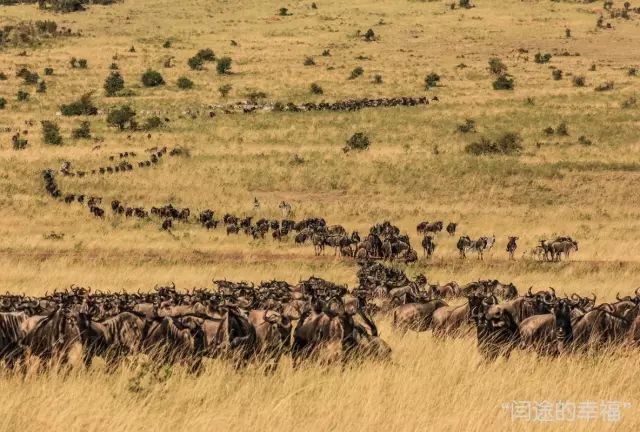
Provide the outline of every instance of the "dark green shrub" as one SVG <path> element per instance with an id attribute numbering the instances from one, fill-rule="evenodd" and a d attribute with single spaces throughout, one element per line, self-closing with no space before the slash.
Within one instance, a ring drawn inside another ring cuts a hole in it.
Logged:
<path id="1" fill-rule="evenodd" d="M 360 66 L 358 66 L 352 70 L 350 75 L 348 79 L 352 80 L 357 78 L 364 74 L 364 69 Z"/>
<path id="2" fill-rule="evenodd" d="M 46 76 L 50 76 L 54 74 L 54 69 L 50 67 L 46 67 L 45 69 L 44 67 L 44 75 Z"/>
<path id="3" fill-rule="evenodd" d="M 498 58 L 491 58 L 489 61 L 489 69 L 492 74 L 497 75 L 501 75 L 505 74 L 507 70 L 507 66 Z"/>
<path id="4" fill-rule="evenodd" d="M 352 150 L 357 150 L 359 151 L 368 149 L 370 145 L 370 141 L 367 135 L 362 132 L 358 132 L 353 135 L 347 140 L 346 145 L 343 149 L 345 153 Z"/>
<path id="5" fill-rule="evenodd" d="M 562 136 L 568 136 L 569 134 L 568 126 L 566 122 L 561 122 L 556 129 L 556 134 Z"/>
<path id="6" fill-rule="evenodd" d="M 172 46 L 172 42 L 171 40 L 167 40 L 162 44 L 163 48 L 170 48 Z"/>
<path id="7" fill-rule="evenodd" d="M 230 71 L 232 63 L 232 59 L 229 57 L 223 57 L 219 59 L 218 59 L 216 67 L 218 74 L 226 74 Z"/>
<path id="8" fill-rule="evenodd" d="M 59 126 L 54 122 L 45 120 L 41 122 L 42 128 L 43 143 L 51 145 L 61 145 L 63 142 L 62 137 L 60 134 Z"/>
<path id="9" fill-rule="evenodd" d="M 311 57 L 306 57 L 303 63 L 306 66 L 312 66 L 316 64 L 313 58 Z"/>
<path id="10" fill-rule="evenodd" d="M 364 40 L 368 42 L 373 41 L 376 39 L 374 31 L 373 31 L 370 27 L 364 35 Z"/>
<path id="11" fill-rule="evenodd" d="M 330 50 L 328 49 L 324 49 L 321 55 L 326 57 L 327 56 L 331 56 Z"/>
<path id="12" fill-rule="evenodd" d="M 39 75 L 35 72 L 33 72 L 23 67 L 16 74 L 17 77 L 23 78 L 25 84 L 37 84 L 37 83 L 39 79 Z"/>
<path id="13" fill-rule="evenodd" d="M 563 74 L 562 70 L 558 69 L 554 69 L 552 73 L 553 79 L 556 80 L 561 80 L 563 76 Z"/>
<path id="14" fill-rule="evenodd" d="M 425 87 L 427 90 L 431 88 L 437 86 L 437 85 L 440 80 L 440 76 L 433 72 L 431 73 L 425 77 Z"/>
<path id="15" fill-rule="evenodd" d="M 548 127 L 544 129 L 544 133 L 548 136 L 550 136 L 554 134 L 555 132 L 554 128 L 553 128 L 549 126 L 550 127 Z"/>
<path id="16" fill-rule="evenodd" d="M 67 116 L 96 115 L 98 110 L 93 103 L 91 99 L 92 93 L 85 93 L 79 100 L 66 105 L 61 105 L 60 108 L 62 115 Z"/>
<path id="17" fill-rule="evenodd" d="M 590 146 L 593 144 L 592 141 L 585 136 L 583 135 L 578 138 L 578 143 L 585 146 Z"/>
<path id="18" fill-rule="evenodd" d="M 469 0 L 459 0 L 459 7 L 466 9 L 469 9 L 473 7 Z"/>
<path id="19" fill-rule="evenodd" d="M 378 74 L 375 74 L 374 76 L 373 83 L 376 84 L 381 84 L 383 83 L 383 79 L 382 75 Z"/>
<path id="20" fill-rule="evenodd" d="M 511 76 L 506 74 L 503 74 L 498 76 L 496 80 L 493 82 L 493 86 L 494 90 L 513 90 L 514 86 L 514 80 Z"/>
<path id="21" fill-rule="evenodd" d="M 72 57 L 69 62 L 71 67 L 73 68 L 77 68 L 77 59 L 74 57 Z"/>
<path id="22" fill-rule="evenodd" d="M 5 73 L 1 72 L 0 73 L 0 81 L 4 81 L 8 79 L 7 75 Z"/>
<path id="23" fill-rule="evenodd" d="M 125 82 L 123 78 L 119 72 L 113 71 L 106 79 L 104 85 L 105 92 L 107 96 L 114 96 L 120 91 L 124 89 Z"/>
<path id="24" fill-rule="evenodd" d="M 135 125 L 134 119 L 136 114 L 134 110 L 128 105 L 124 105 L 120 107 L 112 109 L 109 113 L 106 120 L 108 125 L 117 127 L 118 129 L 122 131 L 128 126 L 133 129 Z"/>
<path id="25" fill-rule="evenodd" d="M 119 67 L 117 63 L 113 62 L 110 66 L 110 70 L 119 70 Z"/>
<path id="26" fill-rule="evenodd" d="M 5 108 L 6 106 L 7 101 L 6 100 L 4 97 L 0 97 L 0 110 Z"/>
<path id="27" fill-rule="evenodd" d="M 87 69 L 88 65 L 87 60 L 82 58 L 81 58 L 77 60 L 77 65 L 79 69 Z"/>
<path id="28" fill-rule="evenodd" d="M 592 71 L 596 71 L 597 67 L 595 63 L 591 65 L 589 70 Z"/>
<path id="29" fill-rule="evenodd" d="M 178 78 L 177 83 L 178 88 L 182 89 L 184 90 L 193 88 L 194 84 L 189 78 L 183 76 L 183 77 Z"/>
<path id="30" fill-rule="evenodd" d="M 472 119 L 466 119 L 464 124 L 460 124 L 457 128 L 459 132 L 464 133 L 476 132 L 476 122 Z"/>
<path id="31" fill-rule="evenodd" d="M 577 87 L 583 87 L 586 85 L 586 81 L 584 76 L 574 76 L 573 81 L 573 85 Z"/>
<path id="32" fill-rule="evenodd" d="M 291 15 L 286 7 L 281 7 L 278 12 L 278 15 L 281 16 L 287 16 Z"/>
<path id="33" fill-rule="evenodd" d="M 232 85 L 230 84 L 225 84 L 221 86 L 218 89 L 219 92 L 222 97 L 226 98 L 231 90 L 232 90 Z"/>
<path id="34" fill-rule="evenodd" d="M 82 121 L 79 127 L 75 129 L 72 130 L 72 137 L 76 139 L 91 139 L 90 122 L 88 121 Z"/>
<path id="35" fill-rule="evenodd" d="M 45 82 L 46 81 L 40 81 L 37 86 L 36 88 L 36 92 L 39 93 L 45 93 L 47 90 L 47 86 Z"/>
<path id="36" fill-rule="evenodd" d="M 21 137 L 19 133 L 16 133 L 16 134 L 12 136 L 12 146 L 14 150 L 21 150 L 25 149 L 28 145 L 28 141 L 26 139 L 22 138 Z"/>
<path id="37" fill-rule="evenodd" d="M 310 86 L 310 92 L 313 94 L 318 95 L 323 94 L 323 90 L 321 86 L 316 83 L 312 83 Z"/>
<path id="38" fill-rule="evenodd" d="M 510 132 L 501 136 L 496 140 L 491 140 L 482 136 L 480 141 L 469 144 L 465 147 L 465 152 L 474 155 L 488 155 L 492 154 L 511 155 L 520 153 L 522 149 L 522 140 L 519 134 Z"/>
<path id="39" fill-rule="evenodd" d="M 215 61 L 216 57 L 214 52 L 212 49 L 206 48 L 207 49 L 203 49 L 199 50 L 196 56 L 204 61 Z"/>
<path id="40" fill-rule="evenodd" d="M 147 131 L 153 130 L 159 128 L 163 125 L 163 122 L 161 118 L 157 116 L 153 116 L 148 118 L 147 118 L 143 126 L 143 129 Z"/>
<path id="41" fill-rule="evenodd" d="M 189 58 L 187 62 L 188 66 L 193 70 L 201 70 L 203 66 L 204 62 L 200 57 L 196 56 Z"/>
<path id="42" fill-rule="evenodd" d="M 155 87 L 160 86 L 166 84 L 162 76 L 159 72 L 149 69 L 143 73 L 141 77 L 142 82 L 145 87 Z"/>
<path id="43" fill-rule="evenodd" d="M 23 90 L 18 90 L 16 94 L 16 97 L 18 101 L 26 101 L 28 100 L 30 96 L 29 93 Z"/>
<path id="44" fill-rule="evenodd" d="M 637 76 L 638 74 L 638 69 L 634 67 L 632 67 L 628 69 L 628 75 L 631 76 Z"/>
<path id="45" fill-rule="evenodd" d="M 539 52 L 537 54 L 536 52 L 534 59 L 536 63 L 540 64 L 544 64 L 549 62 L 552 56 L 551 54 L 547 53 L 543 54 Z"/>
<path id="46" fill-rule="evenodd" d="M 566 38 L 571 38 L 571 30 L 568 28 L 566 28 L 565 31 Z"/>

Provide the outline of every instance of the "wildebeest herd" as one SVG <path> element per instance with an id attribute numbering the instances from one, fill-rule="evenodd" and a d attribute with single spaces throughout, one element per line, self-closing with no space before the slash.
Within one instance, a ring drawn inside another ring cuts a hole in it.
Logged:
<path id="1" fill-rule="evenodd" d="M 293 367 L 311 361 L 325 364 L 372 360 L 389 360 L 393 349 L 380 337 L 374 316 L 390 316 L 397 332 L 432 330 L 437 339 L 465 336 L 475 330 L 479 351 L 487 361 L 521 348 L 542 355 L 590 352 L 622 345 L 637 346 L 640 342 L 640 287 L 631 295 L 617 298 L 617 302 L 597 304 L 595 297 L 559 296 L 553 288 L 520 294 L 515 286 L 494 280 L 475 281 L 462 285 L 452 282 L 442 285 L 431 285 L 423 274 L 411 280 L 403 271 L 367 260 L 358 269 L 358 286 L 352 289 L 315 277 L 294 284 L 273 280 L 255 284 L 214 280 L 215 289 L 202 288 L 181 292 L 173 284 L 154 288 L 152 292 L 103 292 L 77 287 L 33 297 L 8 293 L 0 297 L 0 359 L 8 368 L 17 368 L 38 358 L 41 367 L 67 365 L 73 352 L 78 352 L 88 368 L 98 356 L 111 371 L 124 361 L 147 358 L 158 365 L 181 364 L 194 372 L 201 370 L 205 358 L 224 358 L 239 367 L 255 364 L 264 365 L 268 371 L 275 369 L 284 355 L 290 357 Z M 447 302 L 457 298 L 465 300 L 460 304 L 451 306 Z"/>
<path id="2" fill-rule="evenodd" d="M 258 218 L 254 222 L 254 216 L 241 216 L 225 213 L 220 221 L 212 209 L 202 210 L 192 219 L 190 209 L 175 207 L 172 203 L 151 207 L 148 211 L 144 206 L 127 204 L 116 198 L 109 203 L 114 217 L 149 219 L 153 217 L 159 217 L 161 229 L 170 233 L 176 223 L 198 223 L 207 230 L 215 229 L 222 223 L 228 236 L 242 232 L 256 240 L 263 239 L 270 232 L 273 239 L 283 241 L 291 236 L 296 244 L 312 244 L 316 255 L 324 255 L 326 247 L 333 248 L 335 255 L 354 258 L 359 261 L 376 259 L 397 260 L 409 263 L 418 261 L 418 254 L 412 246 L 408 234 L 402 233 L 398 227 L 387 221 L 370 226 L 369 233 L 362 239 L 358 231 L 349 232 L 341 225 L 329 225 L 323 217 L 311 217 L 297 221 L 288 218 L 292 213 L 292 206 L 283 200 L 279 205 L 285 219 Z M 104 219 L 106 214 L 102 206 L 103 198 L 79 193 L 62 193 L 56 180 L 55 171 L 48 169 L 43 172 L 44 188 L 50 196 L 67 204 L 77 203 L 86 204 L 94 216 Z M 531 253 L 534 258 L 546 261 L 560 261 L 562 255 L 568 258 L 571 252 L 578 250 L 578 243 L 570 237 L 562 236 L 548 242 L 544 239 Z M 59 171 L 65 176 L 103 175 L 129 171 L 135 168 L 128 158 L 137 156 L 135 152 L 126 152 L 118 154 L 121 161 L 117 165 L 88 170 L 73 170 L 67 161 Z M 475 240 L 464 234 L 456 243 L 460 258 L 465 259 L 469 251 L 477 253 L 477 259 L 483 259 L 485 250 L 491 250 L 497 240 L 495 236 L 482 236 Z M 436 236 L 446 228 L 443 221 L 423 221 L 416 226 L 417 233 L 423 235 L 421 245 L 427 260 L 436 252 Z M 164 147 L 160 149 L 153 149 L 148 160 L 136 163 L 140 168 L 156 165 L 167 152 L 171 156 L 181 154 L 175 149 L 169 151 Z M 510 259 L 515 259 L 518 237 L 509 236 L 506 250 Z M 446 227 L 448 236 L 454 236 L 459 224 L 451 221 Z M 255 200 L 254 208 L 259 209 L 259 202 Z"/>

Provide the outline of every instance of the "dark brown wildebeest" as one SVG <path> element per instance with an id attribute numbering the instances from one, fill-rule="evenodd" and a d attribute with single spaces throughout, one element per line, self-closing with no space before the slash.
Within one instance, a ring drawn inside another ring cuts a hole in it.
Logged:
<path id="1" fill-rule="evenodd" d="M 240 229 L 237 225 L 230 223 L 229 222 L 226 226 L 226 231 L 227 235 L 232 234 L 238 234 Z"/>
<path id="2" fill-rule="evenodd" d="M 467 303 L 457 306 L 447 306 L 439 308 L 433 313 L 432 322 L 432 327 L 434 336 L 444 337 L 445 336 L 460 336 L 471 330 L 473 322 L 472 317 L 472 311 L 481 306 L 482 301 L 484 297 L 478 295 L 472 294 L 467 297 Z"/>
<path id="3" fill-rule="evenodd" d="M 424 250 L 425 255 L 427 258 L 431 258 L 435 250 L 436 246 L 431 235 L 425 235 L 421 243 L 422 246 Z"/>
<path id="4" fill-rule="evenodd" d="M 269 368 L 272 369 L 276 367 L 282 354 L 289 348 L 292 328 L 291 322 L 288 317 L 281 313 L 271 310 L 251 310 L 248 315 L 249 321 L 255 329 L 257 345 L 256 354 L 262 361 L 266 361 L 270 363 Z"/>
<path id="5" fill-rule="evenodd" d="M 574 251 L 578 252 L 578 243 L 573 240 L 569 239 L 567 240 L 555 241 L 549 245 L 549 250 L 551 253 L 553 261 L 561 261 L 561 256 L 564 252 L 565 258 L 568 259 L 571 252 Z"/>
<path id="6" fill-rule="evenodd" d="M 23 323 L 28 320 L 29 316 L 23 312 L 4 312 L 0 314 L 0 363 L 5 362 L 11 368 L 21 356 L 22 352 L 21 341 L 24 335 Z"/>
<path id="7" fill-rule="evenodd" d="M 449 306 L 446 302 L 440 299 L 436 299 L 423 303 L 409 303 L 396 307 L 393 311 L 393 326 L 403 331 L 412 330 L 420 332 L 428 330 L 431 326 L 433 315 L 436 310 L 442 307 Z"/>
<path id="8" fill-rule="evenodd" d="M 515 260 L 514 255 L 517 248 L 517 243 L 518 237 L 510 236 L 508 242 L 506 249 L 509 255 L 509 260 Z"/>
<path id="9" fill-rule="evenodd" d="M 481 353 L 486 360 L 496 360 L 501 354 L 508 358 L 512 350 L 518 346 L 520 337 L 518 325 L 511 312 L 508 308 L 500 307 L 495 296 L 493 296 L 483 299 L 481 306 L 473 310 L 472 317 L 476 325 L 476 333 L 479 349 Z"/>
<path id="10" fill-rule="evenodd" d="M 446 229 L 447 233 L 451 236 L 454 236 L 457 228 L 457 223 L 450 222 L 447 226 Z"/>
<path id="11" fill-rule="evenodd" d="M 65 365 L 69 360 L 69 356 L 72 350 L 76 348 L 81 349 L 81 338 L 80 329 L 78 323 L 78 314 L 73 312 L 67 306 L 60 305 L 55 311 L 44 317 L 38 317 L 33 322 L 34 326 L 25 332 L 21 345 L 25 348 L 25 353 L 35 356 L 46 362 L 52 360 L 60 365 Z"/>

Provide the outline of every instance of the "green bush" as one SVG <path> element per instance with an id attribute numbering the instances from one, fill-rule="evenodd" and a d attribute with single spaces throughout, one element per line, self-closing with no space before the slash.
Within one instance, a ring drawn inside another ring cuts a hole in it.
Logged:
<path id="1" fill-rule="evenodd" d="M 6 100 L 4 97 L 0 97 L 0 110 L 5 108 L 6 106 L 7 101 Z"/>
<path id="2" fill-rule="evenodd" d="M 331 56 L 330 50 L 328 49 L 324 49 L 321 55 L 327 57 L 327 56 Z"/>
<path id="3" fill-rule="evenodd" d="M 195 56 L 188 59 L 187 63 L 191 70 L 201 70 L 203 66 L 204 62 L 200 57 L 196 56 Z"/>
<path id="4" fill-rule="evenodd" d="M 494 90 L 513 90 L 514 86 L 514 80 L 511 76 L 506 74 L 503 74 L 498 76 L 496 80 L 493 82 L 493 86 Z"/>
<path id="5" fill-rule="evenodd" d="M 316 64 L 313 58 L 311 57 L 306 57 L 303 63 L 305 67 L 306 66 L 311 66 L 316 65 Z"/>
<path id="6" fill-rule="evenodd" d="M 360 66 L 358 66 L 352 70 L 350 75 L 348 79 L 351 80 L 355 79 L 363 75 L 364 71 L 364 69 Z"/>
<path id="7" fill-rule="evenodd" d="M 370 141 L 367 135 L 362 132 L 358 132 L 353 135 L 347 140 L 346 145 L 343 149 L 345 153 L 352 150 L 357 150 L 359 151 L 368 149 L 370 145 Z"/>
<path id="8" fill-rule="evenodd" d="M 91 139 L 90 122 L 88 121 L 82 121 L 79 127 L 75 129 L 72 130 L 72 137 L 76 139 Z"/>
<path id="9" fill-rule="evenodd" d="M 558 69 L 554 69 L 552 73 L 553 79 L 556 80 L 561 80 L 563 76 L 563 74 L 562 70 Z"/>
<path id="10" fill-rule="evenodd" d="M 433 87 L 437 86 L 437 85 L 441 78 L 440 77 L 437 73 L 431 72 L 433 73 L 431 73 L 425 77 L 425 87 L 427 90 Z"/>
<path id="11" fill-rule="evenodd" d="M 170 40 L 165 40 L 165 41 L 162 46 L 164 47 L 162 48 L 170 48 L 172 45 L 172 41 Z"/>
<path id="12" fill-rule="evenodd" d="M 110 66 L 110 70 L 119 70 L 119 67 L 117 63 L 113 62 Z"/>
<path id="13" fill-rule="evenodd" d="M 196 56 L 204 61 L 215 61 L 216 57 L 214 51 L 208 48 L 199 50 Z"/>
<path id="14" fill-rule="evenodd" d="M 493 75 L 501 75 L 505 74 L 507 70 L 507 66 L 498 58 L 491 58 L 489 61 L 489 69 Z"/>
<path id="15" fill-rule="evenodd" d="M 88 65 L 87 60 L 82 58 L 80 59 L 78 59 L 77 65 L 79 69 L 87 69 Z"/>
<path id="16" fill-rule="evenodd" d="M 583 135 L 578 138 L 578 143 L 585 146 L 590 146 L 593 144 L 592 141 L 585 136 Z"/>
<path id="17" fill-rule="evenodd" d="M 30 96 L 29 93 L 23 90 L 18 90 L 16 94 L 16 97 L 18 101 L 26 101 L 28 100 Z"/>
<path id="18" fill-rule="evenodd" d="M 222 75 L 225 74 L 229 73 L 232 63 L 232 59 L 229 57 L 223 57 L 219 59 L 218 59 L 216 67 L 217 72 Z"/>
<path id="19" fill-rule="evenodd" d="M 316 83 L 312 83 L 310 86 L 310 92 L 313 94 L 318 95 L 323 94 L 323 90 L 321 86 Z"/>
<path id="20" fill-rule="evenodd" d="M 376 84 L 381 84 L 383 83 L 383 79 L 382 75 L 378 74 L 375 74 L 374 76 L 373 83 Z"/>
<path id="21" fill-rule="evenodd" d="M 120 107 L 112 109 L 109 113 L 106 120 L 108 125 L 117 127 L 118 129 L 122 131 L 128 126 L 134 130 L 135 122 L 134 120 L 136 113 L 129 105 L 124 105 Z"/>
<path id="22" fill-rule="evenodd" d="M 472 119 L 466 119 L 464 124 L 460 124 L 457 128 L 459 132 L 464 133 L 476 132 L 476 122 Z"/>
<path id="23" fill-rule="evenodd" d="M 5 73 L 1 72 L 0 73 L 0 81 L 4 81 L 8 79 L 7 75 Z"/>
<path id="24" fill-rule="evenodd" d="M 28 141 L 26 139 L 22 138 L 21 138 L 19 133 L 18 133 L 13 136 L 12 137 L 12 146 L 14 150 L 21 150 L 25 149 L 28 145 Z"/>
<path id="25" fill-rule="evenodd" d="M 147 118 L 143 126 L 143 129 L 147 131 L 154 130 L 160 128 L 163 124 L 163 122 L 161 118 L 157 116 L 153 116 L 148 118 Z"/>
<path id="26" fill-rule="evenodd" d="M 54 122 L 45 120 L 41 122 L 42 128 L 43 143 L 51 145 L 61 145 L 63 142 L 62 137 L 60 134 L 59 126 Z"/>
<path id="27" fill-rule="evenodd" d="M 566 122 L 561 122 L 556 129 L 556 134 L 562 136 L 568 136 L 569 134 L 568 126 Z"/>
<path id="28" fill-rule="evenodd" d="M 543 54 L 539 52 L 537 54 L 536 52 L 534 59 L 536 63 L 541 64 L 548 63 L 550 60 L 552 56 L 551 54 L 547 53 Z"/>
<path id="29" fill-rule="evenodd" d="M 474 155 L 488 155 L 492 154 L 511 155 L 520 153 L 522 149 L 522 139 L 518 133 L 508 132 L 497 138 L 497 140 L 491 140 L 485 137 L 481 137 L 480 141 L 469 144 L 465 147 L 465 152 Z"/>
<path id="30" fill-rule="evenodd" d="M 184 90 L 193 88 L 194 84 L 189 78 L 183 76 L 177 79 L 177 87 Z"/>
<path id="31" fill-rule="evenodd" d="M 96 115 L 98 110 L 93 103 L 91 99 L 92 93 L 85 93 L 79 100 L 66 105 L 61 105 L 60 108 L 62 115 L 67 116 Z"/>
<path id="32" fill-rule="evenodd" d="M 628 69 L 628 75 L 631 76 L 637 76 L 638 74 L 638 69 L 634 67 L 632 67 Z"/>
<path id="33" fill-rule="evenodd" d="M 291 15 L 286 7 L 281 7 L 278 12 L 278 15 L 281 16 L 287 16 Z"/>
<path id="34" fill-rule="evenodd" d="M 47 86 L 45 82 L 46 81 L 40 81 L 37 86 L 36 91 L 38 93 L 45 93 L 47 90 Z"/>
<path id="35" fill-rule="evenodd" d="M 160 86 L 165 84 L 164 80 L 162 76 L 159 72 L 149 69 L 143 73 L 141 77 L 142 84 L 146 87 L 155 87 Z"/>
<path id="36" fill-rule="evenodd" d="M 107 96 L 114 96 L 120 91 L 124 89 L 125 82 L 122 76 L 118 71 L 113 71 L 106 79 L 104 85 L 105 92 Z"/>
<path id="37" fill-rule="evenodd" d="M 231 90 L 232 90 L 232 85 L 230 84 L 224 84 L 219 87 L 218 90 L 220 94 L 223 98 L 226 98 Z"/>
<path id="38" fill-rule="evenodd" d="M 368 42 L 376 40 L 375 39 L 375 34 L 374 32 L 370 27 L 364 35 L 364 40 Z"/>
<path id="39" fill-rule="evenodd" d="M 25 84 L 37 84 L 37 83 L 39 79 L 39 75 L 35 72 L 33 72 L 23 67 L 16 73 L 16 77 L 23 78 Z"/>
<path id="40" fill-rule="evenodd" d="M 586 85 L 586 81 L 584 76 L 574 76 L 573 81 L 573 85 L 577 87 L 583 87 Z"/>
<path id="41" fill-rule="evenodd" d="M 46 76 L 50 76 L 54 74 L 54 69 L 50 67 L 45 67 L 44 70 L 44 75 Z"/>

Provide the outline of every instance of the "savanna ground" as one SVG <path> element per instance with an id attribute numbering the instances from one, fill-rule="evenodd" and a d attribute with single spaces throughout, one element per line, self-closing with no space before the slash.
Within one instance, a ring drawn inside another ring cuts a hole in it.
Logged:
<path id="1" fill-rule="evenodd" d="M 0 95 L 9 101 L 0 114 L 0 127 L 13 129 L 0 135 L 0 271 L 3 291 L 39 294 L 74 283 L 103 290 L 149 290 L 157 283 L 173 281 L 181 288 L 209 286 L 212 278 L 256 281 L 274 278 L 294 281 L 314 275 L 354 286 L 356 263 L 331 256 L 314 257 L 312 247 L 224 235 L 223 229 L 207 232 L 196 225 L 177 224 L 172 236 L 158 229 L 159 224 L 113 218 L 110 209 L 104 223 L 76 204 L 68 207 L 45 196 L 40 171 L 69 159 L 78 169 L 108 164 L 107 156 L 121 151 L 180 145 L 188 149 L 191 157 L 166 158 L 157 168 L 109 176 L 58 180 L 63 191 L 80 191 L 147 207 L 166 203 L 200 209 L 277 218 L 281 199 L 293 204 L 297 219 L 315 214 L 365 233 L 371 224 L 389 219 L 409 233 L 419 248 L 414 226 L 421 220 L 459 221 L 459 234 L 496 236 L 499 241 L 483 262 L 458 260 L 454 238 L 439 235 L 435 258 L 407 267 L 408 274 L 425 273 L 432 283 L 490 278 L 514 282 L 519 289 L 555 287 L 559 292 L 595 293 L 602 302 L 640 285 L 639 107 L 627 103 L 640 90 L 640 77 L 629 76 L 628 69 L 639 66 L 640 18 L 610 20 L 614 29 L 595 29 L 601 4 L 479 0 L 476 8 L 450 10 L 448 2 L 374 1 L 368 0 L 307 2 L 126 0 L 113 6 L 91 6 L 86 12 L 61 15 L 38 11 L 37 6 L 0 6 L 0 25 L 46 18 L 83 33 L 80 37 L 55 38 L 35 47 L 8 47 L 0 50 L 0 68 L 10 79 L 0 82 Z M 439 343 L 428 333 L 400 336 L 380 317 L 382 336 L 394 350 L 392 363 L 325 369 L 312 366 L 293 371 L 287 361 L 272 376 L 254 368 L 238 371 L 223 363 L 211 362 L 202 376 L 194 377 L 177 368 L 155 374 L 131 367 L 109 375 L 97 365 L 90 371 L 0 377 L 0 430 L 8 430 L 364 430 L 598 430 L 637 430 L 640 424 L 639 352 L 619 350 L 602 356 L 540 359 L 523 352 L 494 364 L 482 364 L 472 337 Z M 267 113 L 208 116 L 207 105 L 244 100 L 251 90 L 266 91 L 269 101 L 333 101 L 349 98 L 436 95 L 441 100 L 424 107 L 362 110 L 358 112 Z M 631 402 L 621 422 L 514 423 L 501 404 L 514 400 L 611 400 Z M 101 110 L 127 103 L 136 109 L 141 122 L 152 111 L 172 121 L 153 133 L 120 132 L 106 126 L 105 113 L 88 119 L 97 142 L 70 138 L 80 119 L 56 116 L 60 106 L 91 90 Z M 538 263 L 524 256 L 542 237 L 569 235 L 579 240 L 580 251 L 567 263 Z M 519 156 L 474 157 L 466 154 L 463 146 L 484 136 L 492 138 L 510 130 L 522 134 L 524 149 Z M 202 47 L 233 59 L 232 74 L 220 77 L 212 64 L 191 72 L 185 62 Z M 514 91 L 494 91 L 487 63 L 490 57 L 500 57 L 516 80 Z M 102 86 L 112 61 L 117 63 L 132 97 L 105 97 Z M 43 75 L 43 67 L 55 68 L 43 95 L 14 76 L 22 64 Z M 65 142 L 59 148 L 41 143 L 39 120 L 57 120 Z M 343 154 L 344 141 L 358 130 L 370 135 L 372 148 L 359 154 Z M 142 87 L 139 75 L 149 67 L 161 72 L 167 84 L 154 90 Z M 27 150 L 13 151 L 10 138 L 16 128 L 29 129 Z M 516 262 L 509 262 L 504 251 L 508 234 L 520 236 Z M 440 85 L 425 92 L 423 78 L 432 71 L 441 75 Z M 456 129 L 467 117 L 476 121 L 478 133 L 462 134 Z M 567 123 L 568 137 L 546 136 L 543 129 Z M 195 81 L 193 90 L 178 90 L 175 80 L 184 75 Z M 88 59 L 88 70 L 69 68 L 70 57 Z M 378 40 L 366 43 L 355 32 L 373 28 Z M 547 65 L 532 61 L 536 52 L 555 54 Z M 613 91 L 595 92 L 594 87 L 609 80 L 615 83 Z M 32 93 L 29 102 L 16 102 L 19 87 Z M 586 76 L 586 87 L 574 87 L 571 74 Z M 43 238 L 51 230 L 66 235 L 59 242 Z M 357 65 L 365 70 L 360 79 L 346 79 Z M 324 88 L 324 95 L 310 95 L 312 81 Z M 233 87 L 225 100 L 217 90 L 224 83 Z M 563 80 L 553 80 L 551 66 L 564 70 Z M 162 68 L 168 56 L 175 56 L 175 68 Z M 284 5 L 293 15 L 276 16 Z M 375 73 L 383 76 L 383 84 L 372 83 Z M 184 113 L 188 110 L 201 112 L 195 119 Z M 254 213 L 254 196 L 263 206 Z M 593 144 L 578 143 L 584 134 Z M 302 65 L 309 55 L 316 65 Z"/>

